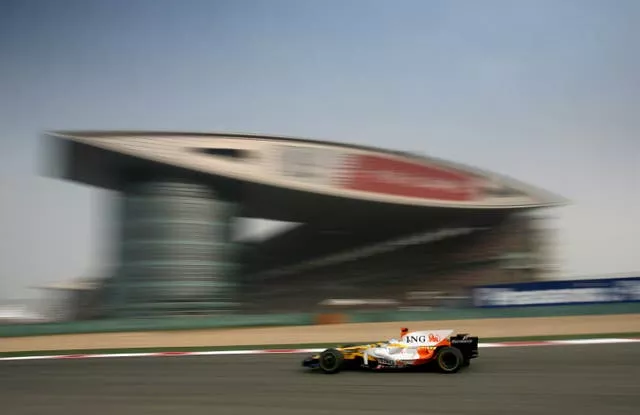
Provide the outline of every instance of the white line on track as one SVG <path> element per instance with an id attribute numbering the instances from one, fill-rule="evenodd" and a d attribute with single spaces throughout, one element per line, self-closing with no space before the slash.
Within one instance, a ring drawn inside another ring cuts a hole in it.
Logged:
<path id="1" fill-rule="evenodd" d="M 237 350 L 187 351 L 173 351 L 136 353 L 84 354 L 58 355 L 40 355 L 8 357 L 0 357 L 0 361 L 40 360 L 61 359 L 68 359 L 111 358 L 136 357 L 164 357 L 197 356 L 236 355 L 259 354 L 288 354 L 315 353 L 324 350 L 320 348 L 311 348 L 309 349 L 271 349 Z M 480 343 L 478 348 L 528 347 L 543 346 L 578 345 L 601 344 L 640 343 L 640 338 L 597 338 L 595 339 L 548 340 L 540 341 L 521 341 L 490 343 Z"/>

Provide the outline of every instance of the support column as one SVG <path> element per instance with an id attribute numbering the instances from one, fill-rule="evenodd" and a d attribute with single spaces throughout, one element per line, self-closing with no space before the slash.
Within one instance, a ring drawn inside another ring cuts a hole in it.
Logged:
<path id="1" fill-rule="evenodd" d="M 232 227 L 236 204 L 211 186 L 185 179 L 138 181 L 127 185 L 123 193 L 122 230 L 120 245 L 120 270 L 110 285 L 107 307 L 110 315 L 124 317 L 161 315 L 210 314 L 230 311 L 235 308 L 235 264 Z"/>

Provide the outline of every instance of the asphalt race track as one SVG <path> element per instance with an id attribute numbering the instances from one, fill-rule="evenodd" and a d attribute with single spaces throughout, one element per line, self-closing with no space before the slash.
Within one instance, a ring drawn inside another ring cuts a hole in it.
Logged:
<path id="1" fill-rule="evenodd" d="M 299 366 L 302 355 L 237 355 L 197 357 L 135 358 L 116 358 L 77 360 L 0 361 L 0 415 L 46 415 L 205 414 L 326 415 L 401 414 L 405 415 L 472 414 L 581 414 L 640 414 L 640 343 L 615 345 L 594 345 L 481 349 L 481 355 L 468 369 L 453 375 L 430 373 L 343 373 L 332 375 L 309 373 Z"/>

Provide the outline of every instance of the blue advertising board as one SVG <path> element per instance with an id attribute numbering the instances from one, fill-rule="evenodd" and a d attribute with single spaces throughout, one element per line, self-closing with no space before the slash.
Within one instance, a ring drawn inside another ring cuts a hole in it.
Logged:
<path id="1" fill-rule="evenodd" d="M 640 302 L 640 277 L 633 277 L 629 278 L 591 279 L 552 281 L 490 285 L 473 287 L 473 299 L 475 307 L 486 308 L 556 305 L 618 303 Z"/>

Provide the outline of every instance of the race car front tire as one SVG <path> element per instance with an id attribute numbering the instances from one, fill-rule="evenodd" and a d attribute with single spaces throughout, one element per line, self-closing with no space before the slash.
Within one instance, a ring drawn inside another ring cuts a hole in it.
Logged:
<path id="1" fill-rule="evenodd" d="M 341 369 L 344 361 L 344 357 L 340 351 L 335 349 L 327 349 L 320 354 L 319 359 L 319 366 L 321 370 L 325 373 L 330 374 L 338 373 Z"/>
<path id="2" fill-rule="evenodd" d="M 435 361 L 438 368 L 441 372 L 446 373 L 455 373 L 459 371 L 464 365 L 465 361 L 464 357 L 462 353 L 459 349 L 452 347 L 444 347 L 438 350 Z"/>

